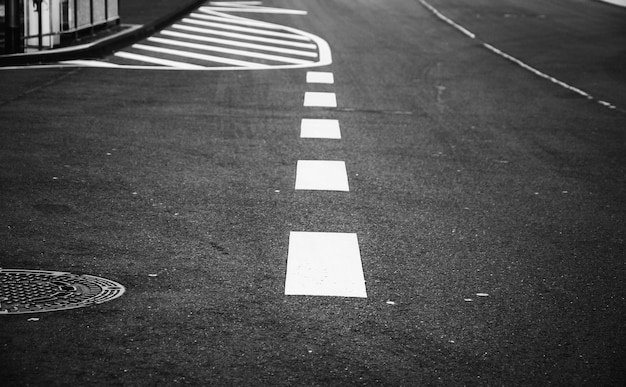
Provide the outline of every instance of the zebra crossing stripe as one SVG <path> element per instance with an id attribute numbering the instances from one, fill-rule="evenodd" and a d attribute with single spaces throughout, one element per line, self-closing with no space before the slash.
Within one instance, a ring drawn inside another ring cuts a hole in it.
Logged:
<path id="1" fill-rule="evenodd" d="M 270 29 L 275 30 L 282 30 L 281 26 L 271 23 L 253 19 L 237 16 L 232 15 L 220 12 L 215 12 L 207 10 L 204 10 L 203 13 L 192 13 L 188 16 L 205 20 L 236 24 L 252 27 L 257 27 Z"/>
<path id="2" fill-rule="evenodd" d="M 317 47 L 315 44 L 298 42 L 262 37 L 231 32 L 221 31 L 217 30 L 191 26 L 180 24 L 173 24 L 171 28 L 204 34 L 214 35 L 232 38 L 235 39 L 253 41 L 262 42 L 270 44 L 275 44 L 285 46 L 303 48 L 316 49 Z"/>
<path id="3" fill-rule="evenodd" d="M 159 65 L 166 66 L 183 69 L 204 69 L 204 67 L 183 62 L 169 60 L 147 56 L 133 53 L 123 52 L 115 52 L 114 55 L 121 58 L 139 61 L 147 63 L 151 63 Z"/>
<path id="4" fill-rule="evenodd" d="M 200 20 L 190 18 L 186 18 L 182 20 L 187 23 L 199 25 L 233 31 L 242 32 L 260 35 L 277 37 L 290 39 L 297 40 L 308 41 L 309 39 L 305 36 L 289 33 L 285 33 L 256 28 L 245 27 L 235 26 L 227 24 Z"/>
<path id="5" fill-rule="evenodd" d="M 229 3 L 211 3 L 211 5 L 219 5 L 216 7 L 201 7 L 209 10 L 213 9 L 228 12 L 240 12 L 259 13 L 282 14 L 305 15 L 308 13 L 306 11 L 298 10 L 277 8 L 260 6 L 235 2 Z"/>
<path id="6" fill-rule="evenodd" d="M 265 68 L 269 67 L 268 65 L 252 62 L 238 60 L 227 58 L 184 51 L 171 49 L 140 44 L 136 44 L 131 47 L 136 49 L 167 54 L 184 57 L 225 64 L 228 64 L 238 66 L 260 68 Z"/>
<path id="7" fill-rule="evenodd" d="M 62 65 L 159 70 L 244 70 L 269 69 L 287 69 L 313 67 L 328 65 L 332 63 L 330 48 L 326 41 L 315 35 L 286 26 L 229 14 L 225 7 L 215 6 L 205 6 L 198 9 L 166 29 L 132 46 L 127 50 L 117 52 L 105 61 L 64 61 Z M 233 3 L 229 6 L 244 10 L 254 6 Z M 256 7 L 256 10 L 263 9 L 268 7 Z M 129 64 L 130 60 L 139 64 Z"/>
<path id="8" fill-rule="evenodd" d="M 281 53 L 315 58 L 318 56 L 317 51 L 307 51 L 297 50 L 273 46 L 264 45 L 252 43 L 242 42 L 232 40 L 202 36 L 184 33 L 169 30 L 161 31 L 161 35 L 169 36 L 179 38 L 220 44 L 244 48 L 275 52 Z"/>
<path id="9" fill-rule="evenodd" d="M 223 53 L 259 59 L 263 59 L 286 63 L 297 64 L 309 64 L 314 62 L 307 60 L 297 59 L 289 57 L 266 54 L 247 51 L 207 45 L 192 43 L 182 41 L 153 37 L 151 37 L 146 40 L 153 42 L 169 45 L 207 51 Z"/>

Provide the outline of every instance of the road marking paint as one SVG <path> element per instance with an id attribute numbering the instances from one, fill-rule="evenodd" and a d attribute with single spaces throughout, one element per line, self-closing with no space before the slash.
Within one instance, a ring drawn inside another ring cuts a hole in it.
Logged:
<path id="1" fill-rule="evenodd" d="M 215 43 L 232 46 L 267 51 L 282 53 L 315 58 L 318 56 L 317 51 L 305 51 L 286 48 L 252 43 L 242 42 L 233 40 L 209 37 L 173 31 L 171 30 L 160 31 L 162 35 L 198 41 Z M 312 45 L 315 49 L 316 46 Z"/>
<path id="2" fill-rule="evenodd" d="M 187 16 L 203 20 L 224 23 L 238 24 L 249 27 L 257 27 L 270 30 L 279 31 L 284 30 L 283 26 L 276 24 L 258 20 L 228 14 L 221 12 L 217 12 L 201 8 L 202 13 L 193 12 Z"/>
<path id="3" fill-rule="evenodd" d="M 309 64 L 314 62 L 308 60 L 298 59 L 289 57 L 260 53 L 248 51 L 208 45 L 187 42 L 170 39 L 151 37 L 146 40 L 153 42 L 199 50 L 223 53 L 259 59 L 263 59 L 286 63 L 297 64 Z"/>
<path id="4" fill-rule="evenodd" d="M 588 93 L 547 74 L 542 72 L 535 68 L 512 56 L 483 41 L 481 41 L 483 47 L 500 56 L 514 63 L 540 77 L 550 81 L 583 97 L 596 102 L 603 106 L 613 109 L 617 109 L 618 107 L 606 101 L 597 99 Z M 437 9 L 424 0 L 418 0 L 422 5 L 428 9 L 439 18 L 472 39 L 477 39 L 476 35 L 450 19 L 437 10 Z"/>
<path id="5" fill-rule="evenodd" d="M 262 21 L 235 16 L 218 12 L 214 12 L 209 9 L 205 8 L 198 9 L 205 14 L 191 13 L 189 16 L 205 20 L 242 25 L 252 27 L 257 27 L 271 29 L 276 30 L 280 30 L 281 28 L 274 24 Z"/>
<path id="6" fill-rule="evenodd" d="M 69 67 L 96 67 L 126 69 L 159 70 L 201 70 L 222 71 L 311 68 L 330 65 L 332 61 L 331 51 L 327 42 L 318 36 L 290 27 L 228 14 L 228 9 L 216 7 L 205 7 L 192 13 L 195 17 L 186 17 L 163 32 L 159 38 L 167 37 L 188 42 L 210 40 L 225 49 L 243 48 L 243 50 L 214 55 L 201 54 L 192 50 L 178 50 L 171 48 L 157 48 L 158 44 L 136 44 L 127 52 L 114 55 L 107 61 L 65 61 L 46 65 L 2 67 L 0 70 Z M 262 51 L 258 54 L 270 55 L 272 53 L 282 54 L 268 60 L 279 59 L 274 63 L 263 63 L 268 59 L 255 57 L 250 61 L 228 58 L 244 52 L 248 53 L 253 50 Z M 197 60 L 186 64 L 184 59 L 168 58 L 169 55 Z M 141 62 L 136 65 L 123 63 L 118 58 Z M 201 19 L 207 17 L 219 22 L 211 23 Z M 218 41 L 216 37 L 232 38 L 231 43 L 225 39 Z M 297 57 L 284 62 L 284 57 L 295 56 Z M 189 32 L 188 36 L 182 36 L 180 31 Z M 205 36 L 191 37 L 191 33 Z M 263 43 L 256 46 L 249 42 Z M 243 26 L 254 26 L 259 28 L 249 28 Z M 187 46 L 192 49 L 198 46 Z M 207 25 L 216 27 L 210 29 Z"/>
<path id="7" fill-rule="evenodd" d="M 296 170 L 295 190 L 302 190 L 349 191 L 349 187 L 346 166 L 344 161 L 312 160 L 298 160 Z"/>
<path id="8" fill-rule="evenodd" d="M 218 5 L 218 7 L 205 7 L 203 8 L 213 9 L 230 12 L 241 12 L 260 13 L 283 14 L 303 15 L 307 15 L 306 11 L 287 9 L 267 7 L 252 5 L 244 4 L 240 3 L 220 4 L 211 3 L 211 5 Z"/>
<path id="9" fill-rule="evenodd" d="M 435 8 L 425 1 L 423 0 L 419 0 L 421 4 L 431 11 L 433 13 L 442 20 L 472 39 L 473 39 L 477 36 L 460 25 L 456 23 L 441 13 Z"/>
<path id="10" fill-rule="evenodd" d="M 62 61 L 58 63 L 78 66 L 92 67 L 111 68 L 117 68 L 121 67 L 117 64 L 92 60 L 70 60 L 66 61 Z M 188 65 L 187 63 L 183 63 L 184 65 Z"/>
<path id="11" fill-rule="evenodd" d="M 306 92 L 304 98 L 304 107 L 337 107 L 336 97 L 335 93 L 329 92 Z"/>
<path id="12" fill-rule="evenodd" d="M 262 5 L 262 1 L 212 1 L 208 4 L 218 6 L 230 6 L 234 4 L 249 5 Z"/>
<path id="13" fill-rule="evenodd" d="M 505 53 L 491 45 L 483 42 L 483 46 L 491 51 L 504 58 L 533 73 L 538 76 L 548 80 L 580 95 L 584 97 L 589 99 L 593 99 L 593 97 L 587 93 L 579 89 L 569 85 L 568 84 L 548 75 L 540 71 L 518 59 Z"/>
<path id="14" fill-rule="evenodd" d="M 339 121 L 335 119 L 308 119 L 304 118 L 301 122 L 301 127 L 300 138 L 336 139 L 341 139 L 341 135 Z"/>
<path id="15" fill-rule="evenodd" d="M 198 20 L 190 18 L 186 18 L 182 20 L 187 23 L 223 29 L 233 31 L 249 33 L 260 35 L 278 37 L 289 39 L 298 40 L 302 40 L 306 41 L 309 39 L 304 36 L 290 33 L 285 33 L 267 30 L 256 28 L 242 27 L 221 23 Z"/>
<path id="16" fill-rule="evenodd" d="M 167 66 L 183 69 L 202 69 L 203 67 L 201 66 L 175 61 L 158 58 L 137 54 L 125 52 L 117 52 L 113 55 L 126 59 L 134 60 L 146 63 L 150 63 Z"/>
<path id="17" fill-rule="evenodd" d="M 152 46 L 140 44 L 134 44 L 132 47 L 137 49 L 185 57 L 207 61 L 233 65 L 254 68 L 270 67 L 263 64 L 252 62 L 231 59 L 209 55 L 200 54 L 184 51 Z"/>
<path id="18" fill-rule="evenodd" d="M 353 233 L 298 232 L 290 232 L 285 285 L 285 295 L 294 295 L 352 297 L 367 298 L 365 282 L 357 235 Z"/>
<path id="19" fill-rule="evenodd" d="M 306 77 L 306 82 L 309 83 L 334 84 L 334 77 L 332 72 L 322 72 L 308 71 Z"/>
<path id="20" fill-rule="evenodd" d="M 292 47 L 315 49 L 318 47 L 314 44 L 289 41 L 278 39 L 268 38 L 231 32 L 221 31 L 212 29 L 190 26 L 182 24 L 175 24 L 170 27 L 177 29 L 205 34 L 215 35 L 227 37 L 242 40 L 253 41 Z"/>

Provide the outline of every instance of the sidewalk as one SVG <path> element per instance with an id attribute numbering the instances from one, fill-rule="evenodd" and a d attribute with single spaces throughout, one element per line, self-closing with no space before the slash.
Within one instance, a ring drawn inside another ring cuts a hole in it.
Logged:
<path id="1" fill-rule="evenodd" d="M 99 36 L 94 37 L 94 41 L 82 42 L 76 45 L 38 52 L 8 55 L 0 55 L 0 66 L 23 64 L 31 64 L 100 57 L 109 53 L 117 48 L 125 46 L 142 39 L 163 28 L 179 17 L 208 1 L 204 0 L 120 0 L 120 12 L 121 26 Z"/>

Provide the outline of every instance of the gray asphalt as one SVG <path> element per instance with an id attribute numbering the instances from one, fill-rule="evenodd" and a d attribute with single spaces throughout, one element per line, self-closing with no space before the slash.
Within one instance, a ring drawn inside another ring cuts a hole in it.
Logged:
<path id="1" fill-rule="evenodd" d="M 306 85 L 306 69 L 222 72 L 173 72 L 69 68 L 0 71 L 0 267 L 67 271 L 104 276 L 126 285 L 127 293 L 117 300 L 88 308 L 38 315 L 40 321 L 27 321 L 28 316 L 3 316 L 0 322 L 0 377 L 10 385 L 517 385 L 624 385 L 624 366 L 626 191 L 625 95 L 626 73 L 619 64 L 626 46 L 623 9 L 592 1 L 562 0 L 543 2 L 430 0 L 431 5 L 478 36 L 471 40 L 415 1 L 265 1 L 264 5 L 307 10 L 308 16 L 257 15 L 262 19 L 298 28 L 325 38 L 332 48 L 333 64 L 319 70 L 334 72 L 335 85 Z M 357 232 L 369 298 L 365 299 L 287 296 L 283 295 L 289 231 Z M 295 192 L 295 162 L 305 159 L 346 160 L 351 192 Z M 336 118 L 341 122 L 342 141 L 298 139 L 300 118 Z M 594 95 L 593 101 L 536 75 L 484 48 L 484 41 L 547 74 Z M 305 91 L 334 91 L 338 100 L 337 109 L 305 108 L 301 102 Z M 612 102 L 614 109 L 598 104 L 598 100 Z"/>

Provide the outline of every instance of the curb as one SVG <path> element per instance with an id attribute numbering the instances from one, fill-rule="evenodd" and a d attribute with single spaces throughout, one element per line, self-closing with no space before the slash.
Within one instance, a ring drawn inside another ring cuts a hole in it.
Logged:
<path id="1" fill-rule="evenodd" d="M 73 60 L 92 58 L 99 58 L 107 55 L 118 49 L 129 45 L 145 38 L 164 28 L 179 18 L 192 11 L 204 3 L 206 3 L 206 0 L 197 0 L 183 6 L 169 14 L 165 15 L 153 22 L 143 25 L 122 25 L 126 30 L 91 43 L 39 52 L 18 54 L 0 55 L 0 66 L 25 65 L 45 64 L 46 63 Z"/>
<path id="2" fill-rule="evenodd" d="M 599 1 L 613 5 L 621 7 L 626 7 L 626 0 L 599 0 Z"/>

